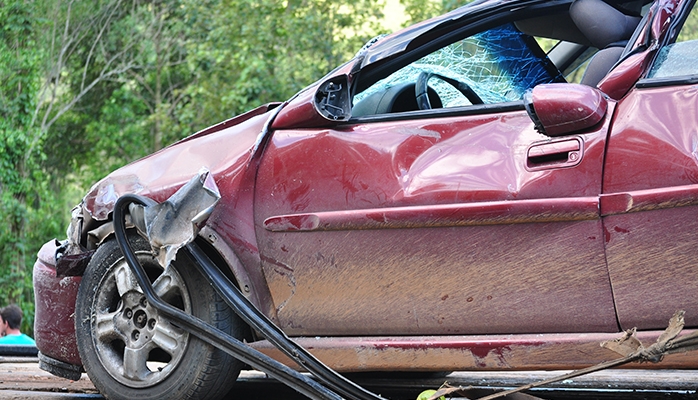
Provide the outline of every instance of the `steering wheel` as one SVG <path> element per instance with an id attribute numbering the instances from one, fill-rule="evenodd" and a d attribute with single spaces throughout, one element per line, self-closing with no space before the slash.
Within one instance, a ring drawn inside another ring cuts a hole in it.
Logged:
<path id="1" fill-rule="evenodd" d="M 428 110 L 432 108 L 428 95 L 428 82 L 432 77 L 437 78 L 449 84 L 455 88 L 461 93 L 473 104 L 482 104 L 484 103 L 480 97 L 474 92 L 470 86 L 465 83 L 456 80 L 436 73 L 430 72 L 422 71 L 417 78 L 415 85 L 415 94 L 418 106 L 420 110 Z"/>

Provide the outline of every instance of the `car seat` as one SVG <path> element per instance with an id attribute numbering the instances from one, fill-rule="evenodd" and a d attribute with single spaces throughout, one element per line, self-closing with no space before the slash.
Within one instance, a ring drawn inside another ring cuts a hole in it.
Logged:
<path id="1" fill-rule="evenodd" d="M 620 58 L 628 41 L 639 23 L 640 17 L 625 14 L 605 1 L 599 0 L 576 0 L 570 7 L 569 15 L 579 29 L 594 47 L 600 50 L 592 57 L 582 78 L 581 83 L 586 85 L 595 87 L 608 73 Z"/>

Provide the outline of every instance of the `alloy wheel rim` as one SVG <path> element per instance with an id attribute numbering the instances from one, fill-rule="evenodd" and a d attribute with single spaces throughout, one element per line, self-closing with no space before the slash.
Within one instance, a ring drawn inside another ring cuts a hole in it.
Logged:
<path id="1" fill-rule="evenodd" d="M 129 387 L 142 388 L 156 385 L 169 377 L 182 360 L 188 345 L 189 333 L 173 324 L 163 317 L 147 301 L 129 266 L 122 259 L 101 280 L 96 290 L 91 323 L 92 339 L 99 359 L 103 367 L 115 380 Z M 191 301 L 184 281 L 176 270 L 171 266 L 163 271 L 154 262 L 151 256 L 140 254 L 139 259 L 153 282 L 153 288 L 161 299 L 187 313 L 191 313 Z"/>

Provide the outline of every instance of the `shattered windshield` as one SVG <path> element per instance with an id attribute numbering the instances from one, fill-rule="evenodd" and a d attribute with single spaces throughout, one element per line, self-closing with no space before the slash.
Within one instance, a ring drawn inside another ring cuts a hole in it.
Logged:
<path id="1" fill-rule="evenodd" d="M 507 24 L 502 26 L 482 32 L 442 48 L 414 62 L 371 86 L 354 97 L 354 104 L 405 82 L 415 82 L 420 73 L 429 72 L 441 75 L 467 85 L 477 94 L 484 104 L 507 102 L 521 99 L 526 90 L 542 83 L 560 82 L 565 80 L 542 51 L 533 38 L 518 31 L 513 24 Z M 438 95 L 444 108 L 470 105 L 471 101 L 462 93 L 450 84 L 440 79 L 430 79 L 429 85 Z"/>

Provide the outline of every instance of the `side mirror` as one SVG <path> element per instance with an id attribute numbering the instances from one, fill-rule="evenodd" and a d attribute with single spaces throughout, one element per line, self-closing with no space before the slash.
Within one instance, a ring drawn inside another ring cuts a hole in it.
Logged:
<path id="1" fill-rule="evenodd" d="M 272 129 L 307 128 L 334 126 L 339 122 L 347 121 L 351 116 L 351 99 L 349 87 L 349 79 L 347 75 L 342 74 L 314 84 L 300 92 L 279 112 L 272 125 Z"/>
<path id="2" fill-rule="evenodd" d="M 343 75 L 328 80 L 322 83 L 317 90 L 315 97 L 315 107 L 322 116 L 328 120 L 333 121 L 344 121 L 348 120 L 351 114 L 351 103 L 348 80 L 347 76 Z"/>
<path id="3" fill-rule="evenodd" d="M 524 94 L 524 102 L 526 109 L 538 132 L 551 137 L 562 136 L 575 133 L 598 124 L 605 117 L 608 106 L 607 98 L 598 90 L 585 85 L 564 83 L 540 84 Z"/>

